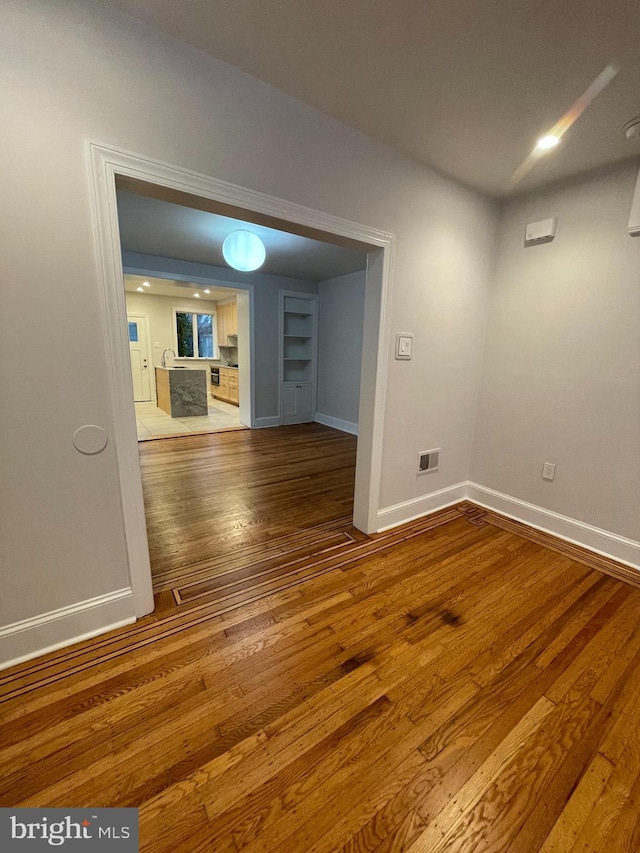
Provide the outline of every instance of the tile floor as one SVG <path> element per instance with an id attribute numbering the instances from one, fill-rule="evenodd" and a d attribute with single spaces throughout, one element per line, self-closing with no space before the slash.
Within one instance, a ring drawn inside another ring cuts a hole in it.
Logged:
<path id="1" fill-rule="evenodd" d="M 239 410 L 237 406 L 209 397 L 208 406 L 208 415 L 175 419 L 156 406 L 155 402 L 144 402 L 135 404 L 138 434 L 138 440 L 142 441 L 161 436 L 188 434 L 192 432 L 215 432 L 221 429 L 241 426 L 239 416 Z"/>

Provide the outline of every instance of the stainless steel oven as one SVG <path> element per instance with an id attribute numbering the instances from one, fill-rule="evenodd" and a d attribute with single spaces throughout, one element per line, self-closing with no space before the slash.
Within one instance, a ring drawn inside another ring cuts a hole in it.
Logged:
<path id="1" fill-rule="evenodd" d="M 220 383 L 220 372 L 219 367 L 212 366 L 210 367 L 211 377 L 211 385 L 214 386 L 219 387 Z"/>

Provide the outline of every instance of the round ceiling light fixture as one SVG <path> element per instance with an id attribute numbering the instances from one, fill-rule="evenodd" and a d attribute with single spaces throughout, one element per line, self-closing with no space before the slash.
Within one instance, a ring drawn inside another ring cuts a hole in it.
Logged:
<path id="1" fill-rule="evenodd" d="M 247 272 L 256 270 L 264 263 L 266 256 L 266 250 L 263 242 L 256 234 L 246 231 L 236 231 L 228 235 L 223 242 L 222 250 L 225 261 L 234 269 Z"/>

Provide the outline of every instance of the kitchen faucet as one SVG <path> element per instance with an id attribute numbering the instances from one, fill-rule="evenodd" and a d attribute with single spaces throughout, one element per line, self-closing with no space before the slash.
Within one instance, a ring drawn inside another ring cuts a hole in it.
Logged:
<path id="1" fill-rule="evenodd" d="M 167 366 L 166 361 L 166 353 L 168 352 L 172 353 L 174 359 L 176 358 L 176 354 L 175 353 L 172 349 L 168 348 L 166 348 L 163 352 L 161 360 L 161 364 L 164 368 L 165 367 Z"/>

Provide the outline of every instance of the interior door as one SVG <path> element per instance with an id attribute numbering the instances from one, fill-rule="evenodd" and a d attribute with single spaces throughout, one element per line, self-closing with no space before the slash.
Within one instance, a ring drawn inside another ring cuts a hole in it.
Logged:
<path id="1" fill-rule="evenodd" d="M 128 315 L 127 319 L 132 377 L 135 402 L 152 401 L 150 371 L 148 360 L 148 345 L 146 323 L 144 316 Z"/>

